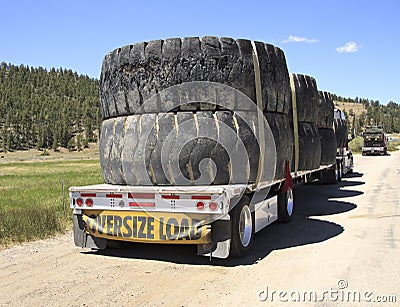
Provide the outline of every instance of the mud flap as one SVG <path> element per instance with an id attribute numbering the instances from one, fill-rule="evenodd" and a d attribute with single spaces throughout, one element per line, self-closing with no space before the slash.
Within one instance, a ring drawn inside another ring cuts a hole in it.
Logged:
<path id="1" fill-rule="evenodd" d="M 86 233 L 83 220 L 82 215 L 78 215 L 74 214 L 73 219 L 73 224 L 74 242 L 76 246 L 84 248 L 101 249 L 105 249 L 107 244 L 107 240 L 103 238 L 98 238 Z"/>
<path id="2" fill-rule="evenodd" d="M 199 244 L 197 254 L 202 256 L 206 256 L 220 258 L 224 259 L 228 257 L 230 252 L 231 227 L 231 220 L 218 220 L 213 222 L 211 226 L 212 243 L 206 244 Z"/>

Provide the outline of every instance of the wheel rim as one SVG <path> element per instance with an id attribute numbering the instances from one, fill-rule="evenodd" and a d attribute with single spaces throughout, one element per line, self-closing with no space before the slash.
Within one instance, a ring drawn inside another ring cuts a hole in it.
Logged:
<path id="1" fill-rule="evenodd" d="M 287 209 L 288 215 L 290 215 L 291 216 L 293 212 L 293 208 L 294 202 L 293 197 L 293 193 L 291 189 L 290 188 L 287 192 Z"/>
<path id="2" fill-rule="evenodd" d="M 239 226 L 239 230 L 240 240 L 243 246 L 246 247 L 250 244 L 251 239 L 252 235 L 252 219 L 250 210 L 248 206 L 244 206 L 241 211 L 240 215 Z"/>

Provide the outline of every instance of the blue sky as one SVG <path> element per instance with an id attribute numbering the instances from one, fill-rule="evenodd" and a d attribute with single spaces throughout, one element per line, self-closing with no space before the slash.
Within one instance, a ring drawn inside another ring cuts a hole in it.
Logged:
<path id="1" fill-rule="evenodd" d="M 175 37 L 212 35 L 257 40 L 270 43 L 280 47 L 285 53 L 290 72 L 307 74 L 315 77 L 319 88 L 346 97 L 362 97 L 377 100 L 384 104 L 390 101 L 400 102 L 399 85 L 400 77 L 400 16 L 400 1 L 393 0 L 369 1 L 343 0 L 294 1 L 290 0 L 240 1 L 187 1 L 106 1 L 98 0 L 40 1 L 2 0 L 0 14 L 0 61 L 17 65 L 67 68 L 95 78 L 99 77 L 103 57 L 109 52 L 119 47 L 137 42 Z"/>

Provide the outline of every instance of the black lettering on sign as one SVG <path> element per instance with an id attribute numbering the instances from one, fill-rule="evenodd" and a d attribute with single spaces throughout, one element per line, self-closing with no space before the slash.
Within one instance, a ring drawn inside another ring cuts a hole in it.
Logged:
<path id="1" fill-rule="evenodd" d="M 114 236 L 122 237 L 121 229 L 122 225 L 122 218 L 120 216 L 114 215 Z"/>
<path id="2" fill-rule="evenodd" d="M 202 227 L 200 221 L 201 220 L 196 219 L 192 219 L 192 225 L 190 235 L 190 239 L 192 240 L 196 240 L 200 239 L 202 231 Z"/>
<path id="3" fill-rule="evenodd" d="M 139 229 L 138 234 L 138 238 L 146 238 L 146 233 L 145 235 L 144 231 L 146 224 L 146 217 L 144 216 L 139 216 L 138 219 Z"/>
<path id="4" fill-rule="evenodd" d="M 177 237 L 179 233 L 179 225 L 177 219 L 173 218 L 170 218 L 167 222 L 166 229 L 166 233 L 169 241 L 170 240 L 175 240 Z M 173 231 L 171 231 L 171 228 L 173 228 Z"/>
<path id="5" fill-rule="evenodd" d="M 135 215 L 133 218 L 133 238 L 137 238 L 137 222 L 138 224 L 137 218 Z"/>
<path id="6" fill-rule="evenodd" d="M 107 235 L 111 236 L 113 235 L 112 231 L 113 225 L 113 216 L 111 215 L 107 215 Z"/>
<path id="7" fill-rule="evenodd" d="M 179 231 L 179 240 L 185 239 L 189 239 L 190 241 L 189 232 L 189 223 L 187 218 L 183 218 L 181 222 L 180 228 Z"/>
<path id="8" fill-rule="evenodd" d="M 128 238 L 132 236 L 132 229 L 130 225 L 127 223 L 130 221 L 132 221 L 132 217 L 130 216 L 125 216 L 123 220 L 123 224 L 124 226 L 127 231 L 126 234 L 124 231 L 123 236 L 123 237 Z"/>
<path id="9" fill-rule="evenodd" d="M 154 239 L 154 233 L 153 235 L 154 225 L 154 217 L 148 217 L 147 222 L 147 239 Z"/>
<path id="10" fill-rule="evenodd" d="M 166 236 L 164 232 L 164 218 L 160 218 L 159 232 L 159 236 L 160 240 L 166 240 Z"/>
<path id="11" fill-rule="evenodd" d="M 100 234 L 104 234 L 105 232 L 106 217 L 105 215 L 99 215 L 98 218 L 98 230 Z"/>

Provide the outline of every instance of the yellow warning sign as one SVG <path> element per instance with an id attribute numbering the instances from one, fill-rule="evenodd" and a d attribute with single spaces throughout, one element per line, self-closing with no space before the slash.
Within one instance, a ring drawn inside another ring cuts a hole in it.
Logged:
<path id="1" fill-rule="evenodd" d="M 139 242 L 165 243 L 182 244 L 202 244 L 211 242 L 211 227 L 207 225 L 204 216 L 190 216 L 180 213 L 175 214 L 156 212 L 149 213 L 145 212 L 113 211 L 87 211 L 83 213 L 83 220 L 85 224 L 86 231 L 96 237 L 100 237 L 112 239 Z"/>

